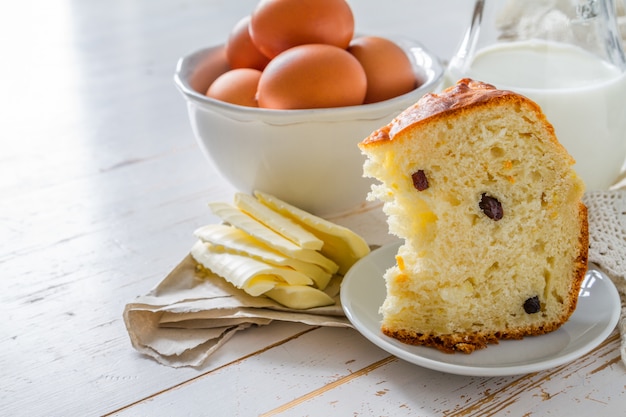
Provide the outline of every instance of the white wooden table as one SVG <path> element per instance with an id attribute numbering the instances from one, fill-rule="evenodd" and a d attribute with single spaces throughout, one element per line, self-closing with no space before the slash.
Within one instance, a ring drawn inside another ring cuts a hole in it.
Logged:
<path id="1" fill-rule="evenodd" d="M 183 100 L 171 81 L 177 57 L 201 47 L 221 42 L 235 22 L 253 8 L 257 0 L 109 0 L 14 2 L 0 14 L 0 337 L 0 416 L 169 416 L 192 415 L 220 416 L 283 415 L 339 416 L 596 415 L 626 415 L 626 370 L 618 357 L 618 337 L 616 332 L 596 350 L 571 364 L 535 374 L 487 378 L 454 376 L 410 365 L 373 346 L 354 330 L 279 323 L 239 332 L 200 369 L 164 367 L 132 350 L 122 319 L 123 306 L 158 283 L 187 253 L 193 242 L 192 230 L 215 220 L 205 207 L 208 201 L 230 201 L 233 191 L 202 156 L 192 136 Z M 418 39 L 444 59 L 451 55 L 470 16 L 471 3 L 466 0 L 438 2 L 408 0 L 388 2 L 353 0 L 352 5 L 359 33 L 407 35 Z"/>

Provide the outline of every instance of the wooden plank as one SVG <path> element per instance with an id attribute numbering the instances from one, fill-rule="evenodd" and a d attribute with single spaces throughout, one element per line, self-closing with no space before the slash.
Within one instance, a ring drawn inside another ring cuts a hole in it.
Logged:
<path id="1" fill-rule="evenodd" d="M 286 343 L 278 345 L 231 365 L 210 372 L 197 379 L 191 384 L 186 384 L 134 405 L 132 408 L 113 414 L 118 416 L 145 415 L 174 415 L 181 412 L 191 415 L 214 415 L 251 416 L 276 407 L 343 378 L 390 355 L 368 342 L 352 329 L 340 328 L 319 328 L 313 331 L 306 332 Z M 308 412 L 312 412 L 316 408 L 309 408 Z M 356 350 L 355 343 L 360 347 Z"/>
<path id="2" fill-rule="evenodd" d="M 335 389 L 309 394 L 307 400 L 315 403 L 315 410 L 321 415 L 406 415 L 435 416 L 504 415 L 546 415 L 546 411 L 551 410 L 559 415 L 607 415 L 617 408 L 611 405 L 626 403 L 626 395 L 620 373 L 623 367 L 617 354 L 618 336 L 615 334 L 593 352 L 572 363 L 541 372 L 518 376 L 494 377 L 474 377 L 449 375 L 409 365 L 400 360 L 389 361 L 362 378 L 351 378 Z M 268 412 L 265 416 L 299 415 L 311 408 L 311 404 L 296 400 Z"/>
<path id="3" fill-rule="evenodd" d="M 352 330 L 321 328 L 230 366 L 209 373 L 190 384 L 180 386 L 113 415 L 124 416 L 138 413 L 142 415 L 165 416 L 181 410 L 189 414 L 286 416 L 299 415 L 390 415 L 448 416 L 505 414 L 510 415 L 542 415 L 546 409 L 558 410 L 561 415 L 591 411 L 607 416 L 615 405 L 626 401 L 622 378 L 623 366 L 617 357 L 618 337 L 616 333 L 593 352 L 571 364 L 532 374 L 501 377 L 471 377 L 441 373 L 404 362 L 375 347 Z M 255 397 L 254 405 L 247 399 Z"/>

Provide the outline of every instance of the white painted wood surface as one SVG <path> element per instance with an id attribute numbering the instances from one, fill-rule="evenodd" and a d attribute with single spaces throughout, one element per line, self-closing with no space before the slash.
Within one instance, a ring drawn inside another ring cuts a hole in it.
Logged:
<path id="1" fill-rule="evenodd" d="M 153 416 L 350 415 L 354 416 L 579 415 L 626 415 L 626 371 L 618 356 L 616 332 L 594 352 L 566 366 L 535 374 L 496 378 L 478 378 L 449 375 L 410 365 L 378 349 L 352 329 L 314 328 L 297 324 L 279 323 L 238 333 L 201 369 L 169 369 L 137 354 L 131 347 L 121 318 L 124 305 L 156 284 L 185 256 L 193 241 L 192 231 L 198 226 L 217 220 L 208 213 L 206 202 L 231 200 L 233 189 L 221 180 L 199 151 L 192 136 L 183 100 L 173 85 L 172 76 L 177 58 L 197 48 L 222 42 L 233 24 L 255 6 L 257 0 L 26 1 L 15 2 L 0 15 L 0 283 L 0 416 Z M 351 1 L 359 32 L 416 37 L 445 59 L 451 55 L 469 18 L 470 2 L 459 0 L 440 2 L 402 0 L 393 2 Z"/>

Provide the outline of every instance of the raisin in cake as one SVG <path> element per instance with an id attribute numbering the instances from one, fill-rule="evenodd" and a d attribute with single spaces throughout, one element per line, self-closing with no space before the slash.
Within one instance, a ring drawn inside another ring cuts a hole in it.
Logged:
<path id="1" fill-rule="evenodd" d="M 433 346 L 447 352 L 459 351 L 469 353 L 501 339 L 514 339 L 551 332 L 563 324 L 574 311 L 587 264 L 588 235 L 586 207 L 581 202 L 584 186 L 572 167 L 574 161 L 556 139 L 553 128 L 537 105 L 521 95 L 468 79 L 464 79 L 439 94 L 429 94 L 358 145 L 367 158 L 364 167 L 365 175 L 378 179 L 369 196 L 383 201 L 390 232 L 405 240 L 396 256 L 397 264 L 385 273 L 387 296 L 381 308 L 383 333 L 406 343 Z"/>

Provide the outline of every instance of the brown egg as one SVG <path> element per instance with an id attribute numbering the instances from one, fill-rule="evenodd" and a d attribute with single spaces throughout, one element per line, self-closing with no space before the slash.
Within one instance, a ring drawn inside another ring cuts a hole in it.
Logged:
<path id="1" fill-rule="evenodd" d="M 268 57 L 261 53 L 252 41 L 249 32 L 249 28 L 250 16 L 246 16 L 239 21 L 233 28 L 226 43 L 226 54 L 228 62 L 231 68 L 251 68 L 263 70 L 269 61 Z"/>
<path id="2" fill-rule="evenodd" d="M 217 78 L 208 89 L 206 96 L 226 102 L 239 105 L 253 107 L 258 107 L 256 97 L 257 88 L 262 72 L 258 70 L 249 68 L 241 68 L 228 71 Z"/>
<path id="3" fill-rule="evenodd" d="M 200 61 L 191 75 L 189 81 L 192 88 L 199 93 L 205 94 L 212 82 L 222 74 L 231 69 L 227 61 L 225 50 L 223 46 L 207 56 Z"/>
<path id="4" fill-rule="evenodd" d="M 344 0 L 261 0 L 251 15 L 250 34 L 254 43 L 266 56 L 273 58 L 280 53 L 290 48 L 298 45 L 319 43 L 333 45 L 345 49 L 354 35 L 354 18 L 348 3 Z"/>
<path id="5" fill-rule="evenodd" d="M 266 67 L 259 81 L 258 91 L 257 95 L 259 107 L 278 109 L 301 109 L 338 107 L 362 104 L 365 95 L 367 86 L 366 75 L 358 60 L 344 49 L 334 46 L 323 44 L 307 44 L 291 48 L 275 57 Z"/>
<path id="6" fill-rule="evenodd" d="M 410 60 L 402 48 L 390 40 L 384 38 L 372 36 L 363 36 L 352 40 L 347 50 L 358 59 L 365 71 L 368 85 L 365 103 L 371 103 L 386 100 L 406 93 L 414 89 L 419 85 Z"/>

